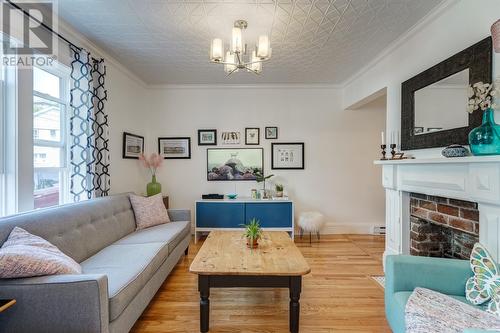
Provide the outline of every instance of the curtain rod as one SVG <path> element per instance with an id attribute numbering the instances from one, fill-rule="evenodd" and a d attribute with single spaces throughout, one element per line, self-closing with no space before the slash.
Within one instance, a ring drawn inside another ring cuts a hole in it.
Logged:
<path id="1" fill-rule="evenodd" d="M 51 27 L 39 20 L 35 17 L 31 15 L 21 7 L 10 0 L 6 0 L 8 4 L 15 8 L 16 9 L 20 10 L 26 16 L 38 23 L 51 33 L 56 35 L 56 36 L 64 41 L 68 44 L 74 47 L 80 51 L 82 50 L 82 48 L 73 43 L 59 33 L 53 30 Z"/>

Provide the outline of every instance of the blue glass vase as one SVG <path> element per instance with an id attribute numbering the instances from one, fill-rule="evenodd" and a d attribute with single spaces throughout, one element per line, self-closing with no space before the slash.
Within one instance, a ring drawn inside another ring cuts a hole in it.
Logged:
<path id="1" fill-rule="evenodd" d="M 484 111 L 483 116 L 482 124 L 478 127 L 473 129 L 469 134 L 469 141 L 470 149 L 473 155 L 500 155 L 500 126 L 495 123 L 494 114 L 494 110 L 490 108 Z"/>

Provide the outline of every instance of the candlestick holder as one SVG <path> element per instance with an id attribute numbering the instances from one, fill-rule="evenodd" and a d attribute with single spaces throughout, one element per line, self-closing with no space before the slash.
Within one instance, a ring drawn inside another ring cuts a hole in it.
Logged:
<path id="1" fill-rule="evenodd" d="M 381 160 L 385 160 L 387 159 L 386 156 L 386 150 L 387 146 L 386 144 L 382 144 L 381 146 L 382 152 L 381 151 L 382 155 L 382 156 Z"/>
<path id="2" fill-rule="evenodd" d="M 396 154 L 395 147 L 396 149 L 396 144 L 390 144 L 391 152 L 391 157 L 393 160 Z"/>

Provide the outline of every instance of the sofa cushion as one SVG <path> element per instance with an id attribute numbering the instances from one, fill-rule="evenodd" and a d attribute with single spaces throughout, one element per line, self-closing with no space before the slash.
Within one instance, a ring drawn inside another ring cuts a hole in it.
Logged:
<path id="1" fill-rule="evenodd" d="M 82 269 L 85 274 L 104 274 L 108 277 L 109 311 L 110 321 L 116 319 L 137 294 L 146 284 L 165 260 L 168 256 L 168 243 L 164 242 L 148 242 L 150 243 L 126 244 L 113 244 L 105 248 L 93 256 L 81 263 Z"/>
<path id="2" fill-rule="evenodd" d="M 182 221 L 180 222 L 172 222 L 136 231 L 116 242 L 115 244 L 139 244 L 160 242 L 164 242 L 168 244 L 169 252 L 170 254 L 175 248 L 190 232 L 190 221 Z"/>

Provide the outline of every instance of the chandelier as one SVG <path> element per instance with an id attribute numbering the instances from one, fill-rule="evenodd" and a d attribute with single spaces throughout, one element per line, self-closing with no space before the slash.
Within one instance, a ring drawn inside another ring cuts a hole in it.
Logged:
<path id="1" fill-rule="evenodd" d="M 232 30 L 232 38 L 229 49 L 225 53 L 224 43 L 221 38 L 216 38 L 212 40 L 210 52 L 210 62 L 224 65 L 224 70 L 228 76 L 241 70 L 258 74 L 262 73 L 262 63 L 270 59 L 272 50 L 270 46 L 269 37 L 266 35 L 260 35 L 251 55 L 247 55 L 247 45 L 244 43 L 242 31 L 247 28 L 248 24 L 245 20 L 238 20 L 234 22 L 234 26 Z"/>

